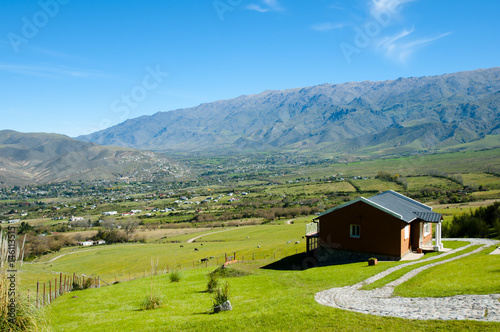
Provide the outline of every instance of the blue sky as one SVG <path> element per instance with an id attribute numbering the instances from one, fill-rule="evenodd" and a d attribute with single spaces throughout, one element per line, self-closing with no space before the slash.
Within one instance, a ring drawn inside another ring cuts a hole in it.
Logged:
<path id="1" fill-rule="evenodd" d="M 24 132 L 52 132 L 65 134 L 72 137 L 93 132 L 138 116 L 196 106 L 203 103 L 271 90 L 277 90 L 321 84 L 354 81 L 395 79 L 399 77 L 424 76 L 499 66 L 500 51 L 498 15 L 500 11 L 500 0 L 345 0 L 150 0 L 146 1 L 90 0 L 56 0 L 26 1 L 0 0 L 0 88 L 2 92 L 0 100 L 0 129 L 11 129 Z"/>

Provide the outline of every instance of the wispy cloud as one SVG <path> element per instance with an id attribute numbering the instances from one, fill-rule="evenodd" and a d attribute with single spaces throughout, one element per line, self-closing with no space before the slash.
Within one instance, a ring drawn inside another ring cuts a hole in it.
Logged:
<path id="1" fill-rule="evenodd" d="M 322 32 L 336 29 L 340 29 L 344 27 L 345 27 L 345 25 L 341 23 L 340 23 L 324 22 L 326 23 L 321 23 L 311 26 L 311 29 Z"/>
<path id="2" fill-rule="evenodd" d="M 404 29 L 400 32 L 397 34 L 393 36 L 387 36 L 380 39 L 377 43 L 377 47 L 378 49 L 382 49 L 387 56 L 391 56 L 395 53 L 398 48 L 398 44 L 400 40 L 408 36 L 414 32 L 416 30 L 413 28 L 410 30 Z"/>
<path id="3" fill-rule="evenodd" d="M 395 14 L 399 12 L 399 8 L 404 4 L 416 1 L 417 0 L 371 0 L 370 8 L 370 12 L 372 16 L 377 17 L 381 15 L 383 13 L 388 11 L 389 12 L 393 14 Z"/>
<path id="4" fill-rule="evenodd" d="M 284 9 L 281 5 L 278 0 L 260 0 L 260 3 L 253 3 L 249 4 L 245 7 L 246 9 L 255 11 L 263 13 L 271 11 L 283 11 Z"/>
<path id="5" fill-rule="evenodd" d="M 432 42 L 447 36 L 451 34 L 451 32 L 444 33 L 433 37 L 428 37 L 415 39 L 411 39 L 411 35 L 415 32 L 415 28 L 409 30 L 405 29 L 393 36 L 388 36 L 380 39 L 377 44 L 377 48 L 383 52 L 388 57 L 396 60 L 404 64 L 412 54 L 420 48 L 426 46 Z"/>
<path id="6" fill-rule="evenodd" d="M 284 10 L 283 8 L 277 0 L 262 0 L 263 3 L 269 7 L 276 11 L 280 11 Z"/>
<path id="7" fill-rule="evenodd" d="M 49 77 L 66 76 L 82 78 L 95 77 L 101 77 L 108 76 L 103 73 L 98 71 L 78 68 L 74 68 L 65 66 L 49 66 L 45 65 L 37 66 L 24 65 L 10 64 L 0 63 L 0 71 L 4 71 L 22 75 L 40 77 Z"/>
<path id="8" fill-rule="evenodd" d="M 253 4 L 253 3 L 246 6 L 246 9 L 255 11 L 263 13 L 266 12 L 270 11 L 269 10 L 268 8 L 264 8 L 257 4 Z"/>

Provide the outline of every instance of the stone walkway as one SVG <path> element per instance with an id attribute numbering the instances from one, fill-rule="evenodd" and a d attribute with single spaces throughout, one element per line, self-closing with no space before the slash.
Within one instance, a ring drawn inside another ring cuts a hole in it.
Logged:
<path id="1" fill-rule="evenodd" d="M 444 239 L 449 240 L 462 240 L 471 241 L 469 245 L 430 258 L 399 265 L 382 272 L 355 285 L 331 289 L 315 293 L 315 300 L 320 304 L 346 310 L 375 315 L 425 320 L 471 320 L 500 322 L 500 294 L 482 295 L 460 295 L 451 297 L 431 298 L 409 298 L 393 296 L 394 288 L 426 269 L 471 255 L 481 251 L 490 246 L 498 244 L 499 241 L 483 239 Z M 484 245 L 468 253 L 420 267 L 409 272 L 398 279 L 380 288 L 369 290 L 359 290 L 362 286 L 373 283 L 395 271 L 405 267 L 442 258 L 474 245 Z"/>

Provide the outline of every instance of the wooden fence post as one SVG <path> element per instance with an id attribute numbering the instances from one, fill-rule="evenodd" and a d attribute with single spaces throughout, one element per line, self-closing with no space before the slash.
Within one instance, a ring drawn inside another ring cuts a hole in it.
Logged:
<path id="1" fill-rule="evenodd" d="M 45 289 L 46 287 L 44 282 L 43 287 L 43 293 L 42 306 L 46 305 L 45 304 L 45 292 L 46 294 Z"/>
<path id="2" fill-rule="evenodd" d="M 39 281 L 37 281 L 37 292 L 36 303 L 36 307 L 39 308 Z"/>
<path id="3" fill-rule="evenodd" d="M 62 286 L 62 271 L 60 274 L 59 293 L 61 295 L 64 291 L 63 287 Z"/>
<path id="4" fill-rule="evenodd" d="M 51 289 L 52 291 L 51 282 L 52 281 L 49 281 L 49 305 L 52 301 L 52 294 Z"/>

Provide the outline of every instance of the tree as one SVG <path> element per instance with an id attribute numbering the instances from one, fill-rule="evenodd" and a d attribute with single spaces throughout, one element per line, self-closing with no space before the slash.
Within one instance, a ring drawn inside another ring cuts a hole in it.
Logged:
<path id="1" fill-rule="evenodd" d="M 139 225 L 139 220 L 135 218 L 131 217 L 129 217 L 124 221 L 119 224 L 121 225 L 123 230 L 125 231 L 127 239 L 129 239 L 131 234 L 134 232 Z"/>
<path id="2" fill-rule="evenodd" d="M 105 218 L 100 225 L 106 229 L 111 230 L 117 227 L 117 222 L 115 218 Z"/>
<path id="3" fill-rule="evenodd" d="M 28 233 L 29 232 L 33 230 L 33 226 L 29 225 L 29 223 L 27 222 L 21 222 L 20 228 L 19 226 L 17 232 L 19 235 Z"/>

